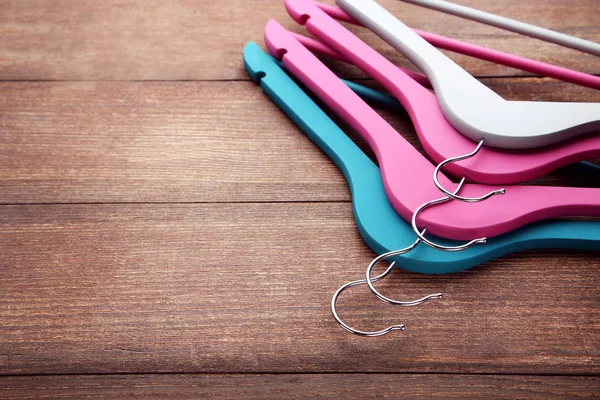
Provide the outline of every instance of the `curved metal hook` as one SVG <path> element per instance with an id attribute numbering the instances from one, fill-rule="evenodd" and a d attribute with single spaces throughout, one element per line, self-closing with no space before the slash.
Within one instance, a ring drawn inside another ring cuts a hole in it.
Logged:
<path id="1" fill-rule="evenodd" d="M 402 254 L 412 250 L 418 245 L 421 239 L 417 239 L 413 244 L 403 249 L 383 254 L 374 259 L 371 263 L 367 272 L 368 280 L 359 280 L 347 283 L 338 289 L 332 297 L 331 306 L 332 313 L 336 321 L 346 330 L 351 333 L 362 336 L 373 337 L 382 336 L 392 331 L 399 330 L 406 330 L 405 324 L 392 325 L 380 331 L 361 331 L 351 327 L 342 321 L 336 310 L 336 303 L 339 296 L 344 290 L 353 286 L 369 283 L 371 288 L 372 283 L 382 279 L 390 273 L 395 265 L 395 262 L 392 262 L 385 272 L 371 279 L 370 275 L 372 268 L 376 263 L 386 258 L 396 255 Z M 384 296 L 378 295 L 382 300 L 389 302 L 387 303 L 409 306 L 420 304 L 432 298 L 439 298 L 443 295 L 439 293 L 430 295 L 414 301 L 404 302 L 388 299 Z M 379 293 L 373 288 L 372 290 L 377 294 Z"/>
<path id="2" fill-rule="evenodd" d="M 404 249 L 394 251 L 382 254 L 374 259 L 370 264 L 366 272 L 366 278 L 365 280 L 371 291 L 380 299 L 386 302 L 394 305 L 409 306 L 419 305 L 420 304 L 431 299 L 442 298 L 444 294 L 440 293 L 431 294 L 420 299 L 412 301 L 400 301 L 391 299 L 383 295 L 376 290 L 373 284 L 376 280 L 371 277 L 372 271 L 376 264 L 385 259 L 394 256 L 406 253 L 416 247 L 421 241 L 421 239 L 417 239 L 412 245 Z M 421 232 L 421 235 L 425 235 L 426 229 Z"/>
<path id="3" fill-rule="evenodd" d="M 395 330 L 404 330 L 406 329 L 404 324 L 392 325 L 385 329 L 378 331 L 361 331 L 353 328 L 343 322 L 337 313 L 336 308 L 336 303 L 339 296 L 343 291 L 350 287 L 366 283 L 365 279 L 350 282 L 340 287 L 332 297 L 331 306 L 332 313 L 335 319 L 343 328 L 349 332 L 360 336 L 375 337 L 384 335 Z M 377 281 L 383 278 L 389 274 L 393 268 L 396 262 L 393 262 L 384 273 L 372 279 L 372 281 Z"/>
<path id="4" fill-rule="evenodd" d="M 478 197 L 466 197 L 457 195 L 456 192 L 452 193 L 445 189 L 440 183 L 438 179 L 438 175 L 441 169 L 442 168 L 449 163 L 459 161 L 472 157 L 478 153 L 484 144 L 484 140 L 482 139 L 477 146 L 474 151 L 465 155 L 449 158 L 442 162 L 435 168 L 433 178 L 435 184 L 437 188 L 449 197 L 460 201 L 467 202 L 478 202 L 483 201 L 495 195 L 500 195 L 505 194 L 506 190 L 504 188 L 498 190 L 492 191 L 482 196 Z"/>
<path id="5" fill-rule="evenodd" d="M 440 245 L 430 241 L 419 231 L 416 221 L 418 216 L 425 208 L 451 200 L 450 196 L 438 199 L 429 201 L 420 206 L 413 215 L 411 224 L 414 232 L 421 241 L 431 247 L 440 250 L 450 252 L 455 252 L 464 250 L 476 244 L 486 243 L 486 238 L 484 237 L 472 240 L 462 245 L 456 246 L 450 246 Z M 463 186 L 466 178 L 463 177 L 460 182 L 457 188 L 453 194 L 459 193 Z"/>

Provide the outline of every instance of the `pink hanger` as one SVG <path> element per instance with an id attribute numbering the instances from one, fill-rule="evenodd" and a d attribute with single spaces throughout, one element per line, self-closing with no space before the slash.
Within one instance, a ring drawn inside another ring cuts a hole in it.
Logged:
<path id="1" fill-rule="evenodd" d="M 415 211 L 423 204 L 439 197 L 439 191 L 432 183 L 432 177 L 435 167 L 414 148 L 371 108 L 355 94 L 333 73 L 276 21 L 270 19 L 265 29 L 265 41 L 271 53 L 277 58 L 282 60 L 285 67 L 309 88 L 362 136 L 374 151 L 379 163 L 387 196 L 394 208 L 405 220 L 410 221 Z M 468 240 L 477 237 L 490 237 L 502 234 L 535 221 L 562 216 L 600 216 L 600 189 L 552 187 L 516 186 L 509 188 L 505 195 L 492 197 L 485 201 L 477 203 L 468 203 L 452 201 L 425 210 L 417 220 L 420 229 L 426 228 L 430 233 L 447 238 Z M 488 185 L 465 184 L 461 193 L 470 196 L 477 196 L 498 189 Z M 441 175 L 442 184 L 447 187 L 453 182 Z M 415 101 L 422 101 L 421 97 L 415 96 Z M 411 80 L 413 85 L 421 87 L 415 82 Z"/>
<path id="2" fill-rule="evenodd" d="M 349 61 L 326 45 L 317 40 L 297 33 L 291 32 L 293 36 L 297 38 L 303 45 L 313 51 L 330 57 L 346 63 L 350 63 Z M 399 69 L 423 86 L 432 90 L 432 86 L 430 82 L 427 77 L 417 72 L 407 69 L 398 66 Z"/>
<path id="3" fill-rule="evenodd" d="M 600 89 L 600 77 L 593 75 L 522 57 L 510 54 L 439 35 L 415 29 L 413 29 L 414 32 L 436 47 L 488 61 L 514 68 L 529 72 L 542 76 L 549 77 L 568 82 L 595 89 Z M 353 24 L 359 26 L 363 26 L 343 10 L 337 7 L 314 1 L 314 4 L 326 13 L 337 20 Z"/>
<path id="4" fill-rule="evenodd" d="M 472 152 L 476 144 L 456 130 L 447 120 L 443 114 L 436 96 L 410 78 L 384 57 L 354 35 L 310 1 L 302 0 L 286 0 L 285 4 L 288 11 L 295 20 L 306 25 L 308 31 L 321 40 L 338 54 L 338 58 L 352 62 L 376 80 L 398 99 L 406 109 L 414 124 L 420 141 L 428 155 L 437 163 L 458 156 Z M 466 176 L 469 181 L 492 184 L 511 184 L 524 182 L 539 177 L 560 167 L 579 161 L 600 157 L 600 135 L 594 134 L 571 139 L 556 145 L 522 151 L 483 147 L 475 157 L 446 165 L 446 170 L 456 177 Z"/>

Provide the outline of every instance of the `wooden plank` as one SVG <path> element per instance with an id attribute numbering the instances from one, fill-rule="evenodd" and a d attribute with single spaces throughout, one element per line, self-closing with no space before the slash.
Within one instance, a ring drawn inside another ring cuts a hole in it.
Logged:
<path id="1" fill-rule="evenodd" d="M 528 252 L 499 259 L 473 270 L 445 276 L 430 276 L 397 271 L 380 289 L 391 297 L 409 299 L 440 290 L 446 298 L 417 307 L 397 308 L 381 303 L 363 289 L 351 290 L 340 299 L 340 314 L 350 323 L 364 329 L 377 329 L 394 322 L 406 322 L 408 330 L 377 339 L 357 337 L 341 329 L 331 318 L 329 303 L 333 292 L 343 283 L 361 277 L 372 256 L 356 231 L 349 203 L 270 203 L 262 204 L 96 205 L 28 205 L 0 206 L 0 374 L 152 373 L 157 372 L 254 373 L 393 372 L 437 373 L 600 374 L 600 259 L 596 253 L 555 251 Z"/>
<path id="2" fill-rule="evenodd" d="M 332 200 L 347 199 L 346 186 L 336 169 L 260 90 L 257 86 L 250 82 L 214 83 L 156 83 L 0 83 L 9 92 L 1 98 L 0 142 L 5 151 L 0 153 L 0 201 L 5 203 L 26 202 L 194 201 Z"/>
<path id="3" fill-rule="evenodd" d="M 128 82 L 0 82 L 0 147 L 0 203 L 110 202 L 208 202 L 253 201 L 347 201 L 349 197 L 346 184 L 335 166 L 307 137 L 301 133 L 255 84 L 248 82 Z M 565 84 L 533 79 L 500 79 L 485 81 L 509 98 L 547 100 L 600 101 L 600 92 Z M 384 117 L 415 145 L 416 135 L 405 113 L 383 112 Z M 558 184 L 573 184 L 569 179 L 550 177 L 544 182 Z M 588 185 L 599 184 L 586 179 Z"/>
<path id="4" fill-rule="evenodd" d="M 266 0 L 254 1 L 233 0 L 227 2 L 179 0 L 166 2 L 155 0 L 91 0 L 74 2 L 67 0 L 0 0 L 0 80 L 203 80 L 248 79 L 242 68 L 241 54 L 244 44 L 249 41 L 262 42 L 264 25 L 269 18 L 275 18 L 289 28 L 301 32 L 305 31 L 288 17 L 281 1 Z M 596 57 L 415 6 L 395 0 L 381 0 L 382 4 L 404 20 L 410 26 L 516 54 L 596 74 L 600 73 L 600 65 Z M 460 3 L 600 42 L 600 9 L 595 0 L 489 0 L 484 4 L 476 0 L 465 0 Z M 452 55 L 460 64 L 477 76 L 512 76 L 521 72 L 462 56 Z M 358 34 L 393 60 L 405 66 L 410 65 L 401 56 L 364 29 L 355 29 Z M 345 70 L 346 76 L 359 76 L 356 70 Z"/>
<path id="5" fill-rule="evenodd" d="M 0 398 L 22 399 L 47 398 L 175 398 L 180 399 L 219 398 L 268 399 L 293 398 L 355 398 L 360 399 L 378 397 L 421 399 L 511 399 L 519 398 L 553 400 L 557 399 L 596 398 L 600 395 L 600 378 L 594 377 L 544 376 L 455 375 L 359 374 L 323 374 L 239 375 L 116 375 L 11 377 L 0 378 Z"/>

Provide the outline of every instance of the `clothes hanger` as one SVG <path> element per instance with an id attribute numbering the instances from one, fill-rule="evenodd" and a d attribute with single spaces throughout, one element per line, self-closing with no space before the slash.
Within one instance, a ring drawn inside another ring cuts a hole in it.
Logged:
<path id="1" fill-rule="evenodd" d="M 410 226 L 394 210 L 386 196 L 379 168 L 362 151 L 281 68 L 272 57 L 264 53 L 257 44 L 249 42 L 243 52 L 244 65 L 251 78 L 261 86 L 264 91 L 312 141 L 324 151 L 340 169 L 348 182 L 352 198 L 354 214 L 360 234 L 371 249 L 379 255 L 405 247 L 414 242 L 415 236 Z M 448 273 L 470 268 L 492 259 L 511 253 L 536 248 L 562 248 L 586 250 L 600 250 L 600 223 L 591 221 L 546 221 L 531 225 L 492 239 L 484 246 L 476 246 L 460 252 L 453 253 L 438 251 L 425 245 L 393 258 L 401 268 L 416 272 L 432 274 Z M 379 101 L 383 98 L 372 90 L 353 83 L 353 88 L 371 100 Z M 435 238 L 444 244 L 453 246 L 456 242 Z"/>
<path id="2" fill-rule="evenodd" d="M 342 79 L 343 82 L 362 98 L 380 107 L 393 111 L 405 110 L 395 97 L 368 87 L 363 86 L 351 81 Z M 312 51 L 344 62 L 348 62 L 345 58 L 317 40 L 311 38 L 294 32 L 290 32 L 295 38 L 307 48 Z M 495 164 L 486 164 L 498 168 L 497 163 L 507 163 L 512 166 L 517 159 L 527 159 L 529 153 L 503 153 L 494 149 L 482 148 L 480 151 L 479 159 L 483 158 L 490 153 L 501 153 Z M 590 176 L 600 173 L 600 165 L 585 161 L 567 165 L 577 174 L 586 174 Z M 548 151 L 552 149 L 548 147 L 544 149 L 530 151 L 537 156 L 529 158 L 533 161 L 537 161 L 540 158 L 544 160 L 555 153 Z M 439 158 L 439 154 L 444 154 L 443 149 L 438 153 L 438 157 L 431 157 L 437 162 L 442 162 L 444 157 Z M 471 172 L 469 170 L 462 170 L 453 175 L 461 176 Z M 516 182 L 497 181 L 495 182 L 480 182 L 480 183 L 503 184 Z M 544 172 L 537 170 L 540 176 L 552 171 L 548 168 L 543 170 Z M 432 141 L 433 145 L 443 145 L 443 141 Z M 565 160 L 559 164 L 553 164 L 553 169 L 561 167 Z M 419 82 L 426 88 L 428 82 Z M 537 177 L 528 174 L 528 180 Z M 480 166 L 483 163 L 477 162 L 474 167 Z M 461 141 L 466 140 L 460 134 L 459 136 Z M 474 145 L 469 140 L 469 146 Z M 450 158 L 449 154 L 446 159 Z"/>
<path id="3" fill-rule="evenodd" d="M 277 58 L 282 60 L 285 67 L 308 87 L 363 137 L 374 151 L 379 163 L 388 199 L 398 213 L 408 221 L 422 204 L 439 196 L 437 188 L 430 183 L 435 167 L 426 159 L 373 110 L 346 86 L 323 64 L 280 25 L 274 20 L 270 20 L 265 29 L 265 41 L 271 53 Z M 418 218 L 419 226 L 438 236 L 460 240 L 476 237 L 493 237 L 539 220 L 563 216 L 600 216 L 600 189 L 551 187 L 513 186 L 502 196 L 495 196 L 483 202 L 470 204 L 454 201 L 427 210 Z M 468 183 L 464 187 L 465 195 L 472 197 L 498 189 L 492 186 Z M 442 175 L 441 183 L 446 187 L 452 182 Z"/>
<path id="4" fill-rule="evenodd" d="M 485 147 L 481 148 L 477 158 L 451 164 L 445 169 L 455 176 L 468 176 L 468 180 L 472 182 L 495 184 L 511 184 L 524 182 L 544 175 L 556 169 L 583 159 L 591 159 L 600 156 L 600 136 L 587 136 L 578 138 L 556 145 L 531 150 L 527 152 L 515 151 Z M 422 145 L 433 161 L 440 163 L 453 157 L 457 154 L 463 154 L 472 151 L 475 144 L 455 130 L 447 121 L 440 109 L 435 96 L 420 89 L 422 99 L 427 98 L 427 105 L 424 101 L 414 105 L 411 117 L 415 123 L 417 134 Z M 291 33 L 297 40 L 310 50 L 345 62 L 349 62 L 346 58 L 317 40 L 295 33 Z M 399 83 L 394 80 L 381 81 L 392 92 L 402 99 Z M 405 102 L 410 101 L 410 97 L 404 97 Z"/>
<path id="5" fill-rule="evenodd" d="M 420 141 L 428 155 L 437 163 L 456 156 L 469 153 L 475 148 L 476 144 L 458 132 L 446 119 L 435 96 L 397 69 L 393 64 L 330 17 L 310 1 L 286 1 L 286 6 L 294 7 L 287 9 L 296 21 L 303 22 L 301 16 L 310 16 L 310 20 L 306 24 L 308 31 L 323 41 L 344 60 L 349 60 L 376 80 L 389 91 L 403 104 L 415 126 Z M 531 150 L 527 152 L 503 150 L 486 147 L 482 148 L 476 158 L 450 164 L 447 170 L 455 176 L 465 176 L 472 182 L 495 184 L 508 184 L 524 182 L 536 178 L 562 166 L 578 161 L 600 157 L 600 135 L 588 135 L 572 139 L 559 145 Z M 303 8 L 296 13 L 295 7 L 298 3 Z"/>
<path id="6" fill-rule="evenodd" d="M 535 148 L 563 141 L 585 133 L 595 132 L 600 129 L 600 103 L 529 102 L 523 101 L 507 101 L 482 84 L 442 53 L 423 39 L 373 0 L 337 0 L 337 4 L 354 18 L 369 28 L 412 61 L 430 80 L 445 116 L 457 130 L 474 141 L 485 139 L 487 146 L 515 149 Z M 308 19 L 309 11 L 317 7 L 309 0 L 285 0 L 286 8 L 298 21 L 312 23 Z"/>
<path id="7" fill-rule="evenodd" d="M 497 15 L 453 3 L 449 1 L 431 0 L 401 0 L 404 2 L 432 9 L 467 19 L 496 27 L 556 44 L 598 56 L 600 56 L 600 44 L 583 39 L 534 25 L 518 21 Z"/>
<path id="8" fill-rule="evenodd" d="M 304 132 L 330 156 L 342 170 L 351 185 L 355 217 L 362 236 L 373 249 L 385 248 L 385 242 L 410 242 L 412 235 L 408 226 L 394 211 L 386 198 L 378 168 L 297 85 L 291 78 L 280 69 L 273 58 L 265 54 L 256 44 L 251 42 L 244 48 L 244 63 L 249 74 Z M 427 273 L 446 273 L 475 266 L 478 254 L 496 258 L 501 255 L 503 250 L 509 252 L 527 249 L 529 245 L 539 248 L 554 242 L 560 246 L 576 244 L 586 249 L 598 249 L 597 243 L 600 239 L 600 230 L 594 228 L 595 222 L 577 221 L 557 221 L 540 223 L 497 238 L 485 246 L 474 248 L 458 253 L 443 253 L 423 246 L 423 251 L 412 257 L 415 261 L 423 259 L 424 270 L 409 266 L 410 270 Z M 349 332 L 363 336 L 381 336 L 395 330 L 405 330 L 404 324 L 397 324 L 379 331 L 362 331 L 345 324 L 336 311 L 336 303 L 340 294 L 349 287 L 367 283 L 376 295 L 388 303 L 405 306 L 413 306 L 435 298 L 441 298 L 441 293 L 429 295 L 417 300 L 400 302 L 383 296 L 373 287 L 373 283 L 388 275 L 395 265 L 396 260 L 379 276 L 371 278 L 371 270 L 378 261 L 408 253 L 420 242 L 416 241 L 406 248 L 378 256 L 369 266 L 366 279 L 345 284 L 336 291 L 331 302 L 332 313 L 337 322 Z M 391 97 L 353 83 L 347 82 L 356 91 L 371 100 L 384 104 L 398 106 L 398 102 L 390 102 Z M 361 225 L 361 216 L 368 212 L 365 223 Z M 446 262 L 442 263 L 438 259 L 441 254 Z M 562 238 L 556 236 L 560 231 L 564 234 Z M 549 242 L 546 235 L 555 236 Z M 407 259 L 403 260 L 401 265 L 407 265 Z M 362 197 L 367 201 L 356 201 Z M 430 269 L 439 265 L 441 269 Z"/>
<path id="9" fill-rule="evenodd" d="M 476 45 L 412 28 L 411 29 L 416 33 L 434 46 L 443 49 L 518 69 L 542 76 L 549 77 L 564 81 L 573 83 L 595 89 L 600 89 L 600 77 L 593 75 L 526 58 Z M 314 4 L 333 18 L 337 20 L 353 24 L 361 27 L 362 25 L 340 8 L 314 1 Z"/>

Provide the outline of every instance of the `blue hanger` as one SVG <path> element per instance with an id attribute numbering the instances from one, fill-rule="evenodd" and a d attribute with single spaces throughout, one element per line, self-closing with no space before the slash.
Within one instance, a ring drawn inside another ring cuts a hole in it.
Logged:
<path id="1" fill-rule="evenodd" d="M 340 169 L 348 182 L 352 196 L 354 213 L 359 231 L 369 247 L 379 254 L 406 247 L 413 243 L 416 237 L 411 228 L 394 210 L 387 199 L 378 167 L 354 143 L 310 98 L 283 70 L 270 55 L 266 54 L 256 43 L 250 42 L 245 47 L 243 56 L 245 67 L 252 79 L 261 85 L 263 90 L 334 162 Z M 591 221 L 545 221 L 490 239 L 487 244 L 476 246 L 460 252 L 442 252 L 423 245 L 408 253 L 393 258 L 402 269 L 423 273 L 437 274 L 454 272 L 470 268 L 495 258 L 511 253 L 530 249 L 549 248 L 600 250 L 600 223 Z M 358 93 L 379 100 L 385 99 L 384 95 L 352 83 L 351 89 L 358 89 Z M 454 245 L 452 241 L 436 238 L 441 244 Z"/>

